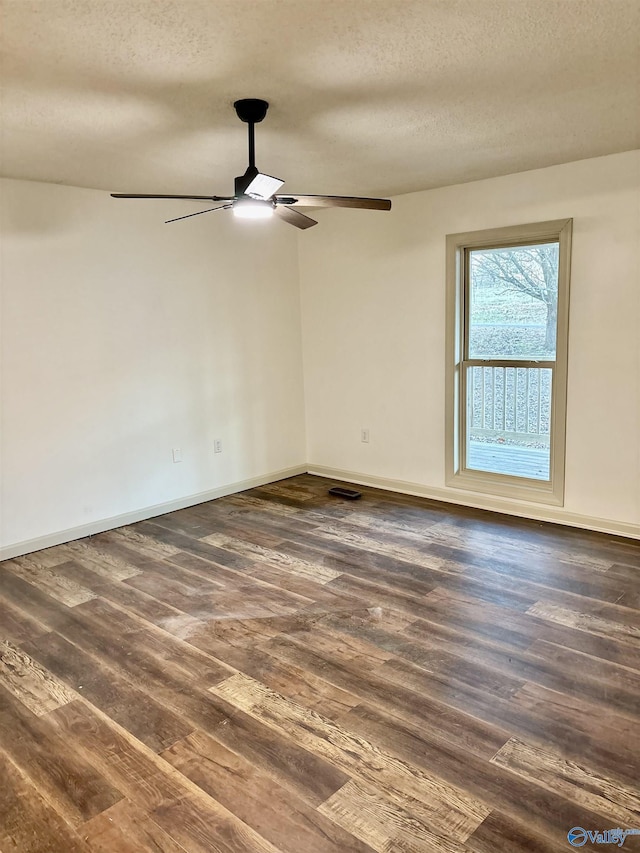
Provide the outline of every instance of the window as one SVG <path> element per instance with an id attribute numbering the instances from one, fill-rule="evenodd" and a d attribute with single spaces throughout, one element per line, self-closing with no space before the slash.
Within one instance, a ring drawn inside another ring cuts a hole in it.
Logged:
<path id="1" fill-rule="evenodd" d="M 447 390 L 446 449 L 447 485 L 482 492 L 559 505 L 563 504 L 570 250 L 572 219 L 447 236 Z"/>

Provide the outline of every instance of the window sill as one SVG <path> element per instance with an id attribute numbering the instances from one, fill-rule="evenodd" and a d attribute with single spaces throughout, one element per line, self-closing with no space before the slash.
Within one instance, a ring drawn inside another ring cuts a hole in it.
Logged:
<path id="1" fill-rule="evenodd" d="M 497 496 L 510 498 L 521 501 L 532 502 L 554 506 L 564 506 L 564 496 L 562 491 L 549 482 L 497 474 L 464 470 L 446 478 L 446 485 L 452 488 L 484 494 L 490 496 Z"/>

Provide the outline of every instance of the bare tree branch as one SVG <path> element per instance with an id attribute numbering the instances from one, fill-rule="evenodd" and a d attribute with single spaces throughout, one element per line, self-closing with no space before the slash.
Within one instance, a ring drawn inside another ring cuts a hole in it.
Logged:
<path id="1" fill-rule="evenodd" d="M 544 303 L 547 309 L 546 326 L 546 346 L 551 349 L 555 347 L 557 319 L 557 309 L 558 249 L 557 244 L 548 245 L 519 246 L 499 249 L 475 250 L 471 256 L 471 266 L 472 282 L 480 286 L 502 285 L 507 292 L 519 292 Z"/>

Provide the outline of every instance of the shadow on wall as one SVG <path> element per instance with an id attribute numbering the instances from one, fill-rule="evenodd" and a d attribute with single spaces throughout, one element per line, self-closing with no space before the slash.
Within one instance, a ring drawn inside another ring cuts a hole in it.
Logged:
<path id="1" fill-rule="evenodd" d="M 46 185 L 35 181 L 31 187 L 29 181 L 20 181 L 19 192 L 13 192 L 14 182 L 10 179 L 3 179 L 0 206 L 0 217 L 2 233 L 7 236 L 45 236 L 52 233 L 58 236 L 66 232 L 77 231 L 78 226 L 86 222 L 88 213 L 83 204 L 78 204 L 78 194 L 84 190 L 74 187 L 68 189 L 74 193 L 72 203 L 68 194 L 59 192 L 59 185 L 50 185 L 45 205 L 42 197 L 43 189 Z M 87 189 L 87 209 L 95 212 L 95 191 Z M 105 193 L 105 203 L 109 197 Z"/>

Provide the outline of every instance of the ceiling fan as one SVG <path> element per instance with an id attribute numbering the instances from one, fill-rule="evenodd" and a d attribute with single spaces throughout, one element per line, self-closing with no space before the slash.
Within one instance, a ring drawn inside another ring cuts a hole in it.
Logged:
<path id="1" fill-rule="evenodd" d="M 391 210 L 391 201 L 386 199 L 319 195 L 275 195 L 285 181 L 259 172 L 255 164 L 255 125 L 265 118 L 269 103 L 260 99 L 240 99 L 233 104 L 239 119 L 248 124 L 249 166 L 243 175 L 235 178 L 234 195 L 225 197 L 214 195 L 195 196 L 191 195 L 167 195 L 111 193 L 114 198 L 180 199 L 219 202 L 215 207 L 167 220 L 169 223 L 221 209 L 232 209 L 235 217 L 258 219 L 267 218 L 275 214 L 288 223 L 302 230 L 311 227 L 318 222 L 300 212 L 296 207 L 339 207 L 378 210 Z"/>

